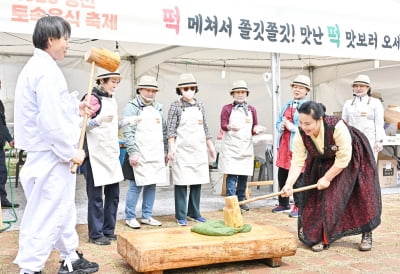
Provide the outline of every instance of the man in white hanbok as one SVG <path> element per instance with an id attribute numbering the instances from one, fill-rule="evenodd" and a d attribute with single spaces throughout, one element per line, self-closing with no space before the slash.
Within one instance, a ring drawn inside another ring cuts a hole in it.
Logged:
<path id="1" fill-rule="evenodd" d="M 78 103 L 77 94 L 68 93 L 66 79 L 55 61 L 63 59 L 67 51 L 71 28 L 66 20 L 57 16 L 44 16 L 37 21 L 33 35 L 34 54 L 26 64 L 18 77 L 15 93 L 14 122 L 15 146 L 26 151 L 27 155 L 26 161 L 21 171 L 20 177 L 27 201 L 20 228 L 18 253 L 14 261 L 21 269 L 20 273 L 41 273 L 50 254 L 54 248 L 58 250 L 62 258 L 59 274 L 70 273 L 92 273 L 98 271 L 98 264 L 86 260 L 81 253 L 76 251 L 80 240 L 75 229 L 76 223 L 75 190 L 76 176 L 70 172 L 71 164 L 81 164 L 84 158 L 84 151 L 76 149 L 79 136 L 80 115 L 92 113 L 86 102 Z"/>

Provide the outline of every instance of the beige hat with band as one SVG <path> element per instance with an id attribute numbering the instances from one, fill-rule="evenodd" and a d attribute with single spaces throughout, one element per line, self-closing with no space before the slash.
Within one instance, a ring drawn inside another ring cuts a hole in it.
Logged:
<path id="1" fill-rule="evenodd" d="M 311 82 L 309 77 L 305 75 L 299 75 L 292 81 L 291 86 L 293 87 L 295 85 L 304 87 L 308 89 L 309 90 L 311 90 Z"/>
<path id="2" fill-rule="evenodd" d="M 369 87 L 370 87 L 370 80 L 369 76 L 365 75 L 358 75 L 353 82 L 352 86 L 353 85 L 358 84 L 365 85 Z"/>

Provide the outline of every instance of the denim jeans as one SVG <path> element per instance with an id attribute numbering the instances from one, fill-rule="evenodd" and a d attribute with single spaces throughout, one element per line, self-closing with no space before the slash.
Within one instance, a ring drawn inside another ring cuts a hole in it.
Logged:
<path id="1" fill-rule="evenodd" d="M 155 184 L 148 185 L 142 186 L 137 186 L 135 181 L 131 179 L 127 194 L 126 200 L 125 215 L 125 219 L 130 220 L 136 218 L 136 207 L 140 194 L 143 188 L 142 214 L 142 218 L 147 219 L 151 217 L 155 198 L 156 186 Z"/>
<path id="2" fill-rule="evenodd" d="M 245 194 L 247 186 L 247 180 L 248 176 L 244 175 L 236 175 L 228 174 L 226 180 L 226 196 L 230 196 L 237 195 L 238 197 L 238 201 L 242 201 L 245 200 Z"/>

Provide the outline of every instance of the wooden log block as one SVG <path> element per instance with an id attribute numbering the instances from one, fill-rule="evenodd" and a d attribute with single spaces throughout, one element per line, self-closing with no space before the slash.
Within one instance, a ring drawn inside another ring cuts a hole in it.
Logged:
<path id="1" fill-rule="evenodd" d="M 120 233 L 117 240 L 117 248 L 118 252 L 137 272 L 152 273 L 162 273 L 163 270 L 230 262 L 249 260 L 264 259 L 271 266 L 275 267 L 280 266 L 281 258 L 285 256 L 291 256 L 295 255 L 297 247 L 297 242 L 294 235 L 290 233 L 269 225 L 252 224 L 252 230 L 248 233 L 240 233 L 230 236 L 208 236 L 191 232 L 189 227 L 166 228 L 137 231 L 128 231 Z"/>

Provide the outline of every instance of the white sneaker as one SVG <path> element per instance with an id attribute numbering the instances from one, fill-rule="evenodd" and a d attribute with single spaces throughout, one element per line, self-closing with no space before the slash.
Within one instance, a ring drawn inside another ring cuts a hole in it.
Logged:
<path id="1" fill-rule="evenodd" d="M 141 222 L 143 224 L 145 224 L 153 226 L 161 226 L 162 224 L 162 223 L 151 217 L 147 219 L 143 219 L 142 217 Z"/>
<path id="2" fill-rule="evenodd" d="M 141 225 L 140 224 L 136 219 L 132 219 L 130 220 L 126 220 L 126 225 L 134 229 L 139 229 Z"/>

